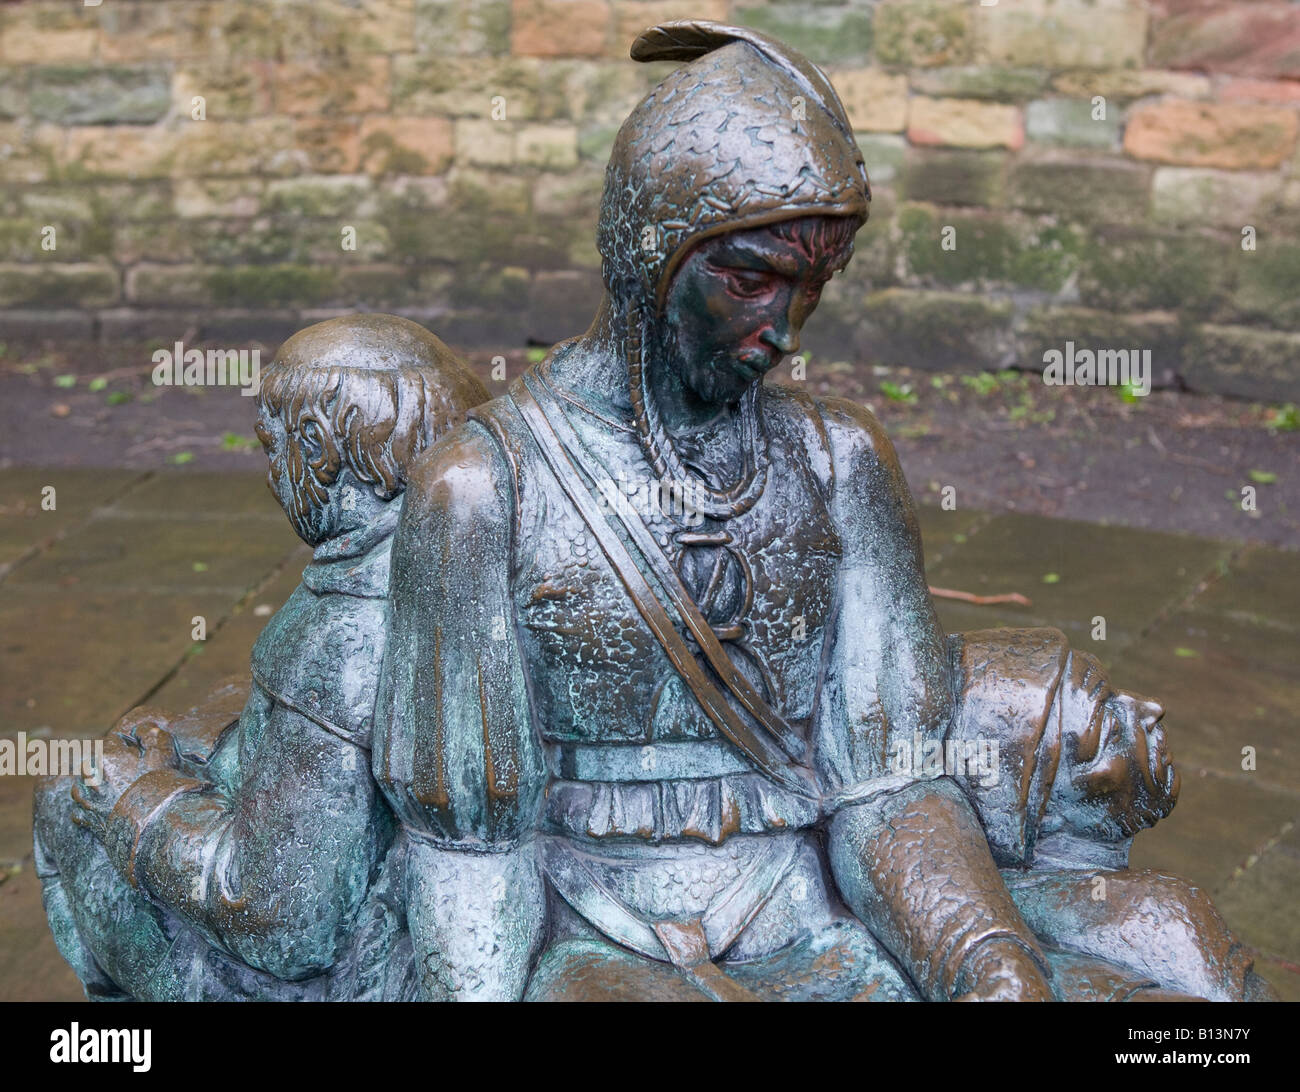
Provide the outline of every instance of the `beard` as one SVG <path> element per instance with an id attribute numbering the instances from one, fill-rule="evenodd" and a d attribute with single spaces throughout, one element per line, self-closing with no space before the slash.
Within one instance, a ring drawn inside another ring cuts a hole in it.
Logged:
<path id="1" fill-rule="evenodd" d="M 748 381 L 734 371 L 735 359 L 731 353 L 719 349 L 703 360 L 682 345 L 677 327 L 659 318 L 650 320 L 647 339 L 648 357 L 647 374 L 675 376 L 680 384 L 696 399 L 708 405 L 735 404 L 750 386 L 761 381 L 762 376 Z"/>

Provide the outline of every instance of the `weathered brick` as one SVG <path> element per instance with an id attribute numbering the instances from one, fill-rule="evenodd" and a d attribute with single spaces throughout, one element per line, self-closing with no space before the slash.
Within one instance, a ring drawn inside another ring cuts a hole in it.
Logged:
<path id="1" fill-rule="evenodd" d="M 564 85 L 550 86 L 554 62 L 531 58 L 472 59 L 468 58 L 445 58 L 433 65 L 423 56 L 395 58 L 393 64 L 393 107 L 397 114 L 490 118 L 498 96 L 505 111 L 505 120 L 539 119 L 558 115 L 552 97 L 562 95 Z"/>
<path id="2" fill-rule="evenodd" d="M 939 0 L 884 0 L 875 8 L 874 31 L 875 55 L 883 64 L 911 67 L 919 67 L 961 64 L 971 59 L 973 44 L 971 7 Z"/>
<path id="3" fill-rule="evenodd" d="M 1140 223 L 1147 217 L 1151 171 L 1148 167 L 1122 160 L 1078 159 L 1067 156 L 1046 154 L 1016 161 L 1010 173 L 1009 202 L 1017 208 L 1055 214 L 1070 220 L 1119 224 Z"/>
<path id="4" fill-rule="evenodd" d="M 348 264 L 340 268 L 337 295 L 344 305 L 364 310 L 378 310 L 420 302 L 423 297 L 418 270 L 412 267 L 382 263 Z"/>
<path id="5" fill-rule="evenodd" d="M 115 126 L 110 128 L 100 127 L 71 127 L 66 130 L 67 139 L 61 154 L 61 163 L 72 175 L 80 177 L 165 178 L 170 175 L 180 147 L 181 137 L 177 130 L 151 126 Z"/>
<path id="6" fill-rule="evenodd" d="M 936 97 L 950 97 L 999 101 L 1022 101 L 1036 96 L 1048 87 L 1049 73 L 1043 68 L 1012 68 L 990 65 L 974 65 L 917 70 L 910 74 L 911 87 L 917 92 Z"/>
<path id="7" fill-rule="evenodd" d="M 1296 147 L 1297 117 L 1295 111 L 1275 106 L 1199 103 L 1170 100 L 1137 107 L 1129 119 L 1125 134 L 1125 150 L 1136 158 L 1193 166 L 1222 167 L 1231 169 L 1276 167 L 1284 161 Z"/>
<path id="8" fill-rule="evenodd" d="M 276 264 L 204 270 L 205 285 L 217 305 L 234 307 L 254 305 L 261 307 L 278 304 L 308 305 L 340 301 L 340 269 L 314 265 Z"/>
<path id="9" fill-rule="evenodd" d="M 594 170 L 585 170 L 569 174 L 543 173 L 538 176 L 532 191 L 532 206 L 538 215 L 555 217 L 590 226 L 595 224 L 604 187 L 604 173 Z"/>
<path id="10" fill-rule="evenodd" d="M 511 49 L 516 56 L 552 57 L 571 56 L 599 56 L 605 52 L 611 33 L 611 9 L 607 0 L 512 0 Z"/>
<path id="11" fill-rule="evenodd" d="M 1300 103 L 1300 80 L 1269 80 L 1245 78 L 1237 78 L 1226 81 L 1219 90 L 1219 97 L 1226 101 L 1242 101 L 1288 103 Z"/>
<path id="12" fill-rule="evenodd" d="M 852 7 L 809 7 L 805 4 L 775 3 L 765 6 L 747 6 L 734 9 L 731 22 L 764 32 L 794 47 L 819 64 L 867 64 L 871 55 L 873 39 L 872 10 Z"/>
<path id="13" fill-rule="evenodd" d="M 975 7 L 977 61 L 1016 66 L 1042 66 L 1055 69 L 1141 67 L 1148 15 L 1142 6 L 1111 2 L 1098 4 L 1081 0 L 1002 0 L 997 5 Z"/>
<path id="14" fill-rule="evenodd" d="M 390 60 L 386 57 L 361 56 L 342 59 L 333 58 L 286 62 L 272 67 L 275 108 L 279 113 L 328 117 L 349 114 L 378 113 L 389 110 Z"/>
<path id="15" fill-rule="evenodd" d="M 1238 265 L 1238 286 L 1233 298 L 1234 308 L 1244 317 L 1262 320 L 1276 327 L 1300 331 L 1300 242 L 1273 234 L 1264 226 L 1255 251 L 1241 253 Z M 1295 363 L 1300 369 L 1300 357 L 1295 357 Z"/>
<path id="16" fill-rule="evenodd" d="M 1045 99 L 1031 102 L 1026 106 L 1025 120 L 1027 137 L 1032 141 L 1046 144 L 1114 149 L 1118 147 L 1120 134 L 1120 119 L 1118 109 L 1107 109 L 1105 103 L 1094 106 L 1091 101 L 1075 99 Z"/>
<path id="17" fill-rule="evenodd" d="M 520 164 L 558 170 L 576 167 L 578 160 L 576 127 L 569 125 L 546 125 L 529 123 L 522 126 L 516 134 L 516 157 Z"/>
<path id="18" fill-rule="evenodd" d="M 145 307 L 169 307 L 181 305 L 206 305 L 215 302 L 207 284 L 207 268 L 197 265 L 139 263 L 126 272 L 126 299 L 133 304 Z"/>
<path id="19" fill-rule="evenodd" d="M 173 195 L 175 214 L 182 219 L 218 217 L 250 217 L 260 212 L 266 185 L 261 178 L 247 177 L 216 179 L 208 178 L 185 178 L 176 180 Z"/>
<path id="20" fill-rule="evenodd" d="M 908 99 L 907 80 L 905 76 L 891 74 L 879 68 L 833 69 L 828 74 L 839 96 L 854 129 L 870 132 L 901 132 L 906 126 Z"/>
<path id="21" fill-rule="evenodd" d="M 27 112 L 29 69 L 14 67 L 0 67 L 0 122 L 22 116 Z"/>
<path id="22" fill-rule="evenodd" d="M 498 56 L 509 52 L 510 43 L 511 0 L 415 0 L 415 42 L 418 50 L 436 55 Z"/>
<path id="23" fill-rule="evenodd" d="M 56 176 L 59 172 L 68 136 L 60 127 L 46 124 L 32 127 L 0 121 L 0 181 L 7 183 L 40 183 Z"/>
<path id="24" fill-rule="evenodd" d="M 111 256 L 119 266 L 130 267 L 141 262 L 197 262 L 200 257 L 192 221 L 167 220 L 147 223 L 138 222 L 120 225 L 114 229 Z"/>
<path id="25" fill-rule="evenodd" d="M 301 168 L 302 157 L 295 154 L 298 135 L 290 118 L 269 117 L 238 121 L 181 121 L 177 131 L 179 139 L 172 171 L 174 176 L 195 178 L 260 174 L 281 174 L 294 173 Z"/>
<path id="26" fill-rule="evenodd" d="M 11 63 L 48 63 L 89 60 L 94 56 L 98 32 L 95 12 L 80 5 L 75 6 L 40 1 L 6 6 L 0 26 L 0 57 Z"/>
<path id="27" fill-rule="evenodd" d="M 183 2 L 142 2 L 138 0 L 109 1 L 96 9 L 92 17 L 98 24 L 98 52 L 101 60 L 116 62 L 132 62 L 145 60 L 180 61 L 210 57 L 214 50 L 224 52 L 222 38 L 208 35 L 215 5 Z M 270 15 L 264 6 L 247 1 L 223 5 L 228 16 L 254 17 L 261 11 L 260 27 L 269 39 Z"/>
<path id="28" fill-rule="evenodd" d="M 161 67 L 131 66 L 97 68 L 86 66 L 39 67 L 32 72 L 30 86 L 30 111 L 35 118 L 71 125 L 114 123 L 145 123 L 157 121 L 167 114 L 171 103 L 169 74 Z"/>
<path id="29" fill-rule="evenodd" d="M 906 283 L 980 290 L 1017 287 L 1049 292 L 1059 292 L 1078 268 L 1085 241 L 1079 231 L 1073 227 L 986 211 L 941 210 L 922 205 L 906 205 L 898 216 Z"/>
<path id="30" fill-rule="evenodd" d="M 901 189 L 906 199 L 944 205 L 966 205 L 997 206 L 1003 201 L 1008 153 L 1001 151 L 977 151 L 913 147 L 908 150 L 902 172 Z"/>
<path id="31" fill-rule="evenodd" d="M 1152 190 L 1152 216 L 1157 221 L 1175 224 L 1212 224 L 1238 228 L 1257 223 L 1281 197 L 1283 181 L 1276 173 L 1226 171 L 1196 168 L 1160 167 L 1154 172 Z"/>
<path id="32" fill-rule="evenodd" d="M 457 162 L 479 166 L 509 166 L 515 160 L 515 137 L 513 124 L 506 121 L 495 121 L 476 118 L 457 118 L 454 123 L 455 155 Z"/>
<path id="33" fill-rule="evenodd" d="M 1167 17 L 1156 20 L 1153 26 L 1150 50 L 1153 63 L 1175 68 L 1190 68 L 1260 77 L 1300 77 L 1300 23 L 1294 3 L 1253 1 L 1249 3 L 1198 5 L 1188 10 L 1176 10 Z"/>
<path id="34" fill-rule="evenodd" d="M 1127 349 L 1151 350 L 1153 386 L 1162 388 L 1174 385 L 1178 377 L 1186 333 L 1184 324 L 1172 312 L 1160 311 L 1118 315 L 1114 310 L 1096 310 L 1071 306 L 1051 305 L 1033 308 L 1023 315 L 1017 325 L 1017 363 L 1021 368 L 1041 370 L 1045 367 L 1044 354 L 1050 350 L 1063 351 L 1067 340 L 1094 351 Z"/>
<path id="35" fill-rule="evenodd" d="M 111 265 L 95 263 L 0 264 L 0 307 L 21 307 L 50 306 L 63 308 L 110 306 L 120 297 L 119 274 Z"/>
<path id="36" fill-rule="evenodd" d="M 1223 308 L 1228 294 L 1235 258 L 1232 240 L 1191 232 L 1165 235 L 1125 228 L 1099 231 L 1084 256 L 1078 284 L 1080 298 L 1085 306 L 1123 311 L 1144 310 L 1172 310 L 1202 318 L 1213 316 Z"/>
<path id="37" fill-rule="evenodd" d="M 1011 302 L 959 293 L 892 288 L 869 295 L 862 303 L 858 341 L 867 363 L 908 366 L 926 370 L 974 372 L 1004 368 L 1014 359 L 1014 345 L 1011 328 L 1013 309 Z"/>
<path id="38" fill-rule="evenodd" d="M 253 60 L 235 66 L 224 60 L 215 61 L 186 61 L 178 65 L 173 75 L 172 96 L 177 112 L 193 120 L 197 97 L 202 99 L 202 111 L 207 120 L 224 120 L 243 119 L 270 113 L 272 109 L 271 62 Z"/>
<path id="39" fill-rule="evenodd" d="M 7 343 L 42 344 L 75 341 L 88 341 L 94 339 L 95 317 L 94 312 L 46 307 L 38 309 L 17 309 L 0 311 L 0 327 L 3 331 Z"/>
<path id="40" fill-rule="evenodd" d="M 354 174 L 361 168 L 362 148 L 360 127 L 354 120 L 341 120 L 306 118 L 295 119 L 292 132 L 293 152 L 283 158 L 283 162 L 300 164 L 300 168 L 316 173 Z M 294 173 L 285 169 L 276 173 Z"/>
<path id="41" fill-rule="evenodd" d="M 112 228 L 88 219 L 77 219 L 61 215 L 56 208 L 45 210 L 45 214 L 0 218 L 0 261 L 54 263 L 83 262 L 111 254 L 113 239 Z M 46 244 L 52 241 L 55 249 L 47 251 Z M 53 236 L 47 232 L 52 227 Z"/>
<path id="42" fill-rule="evenodd" d="M 408 118 L 373 117 L 364 119 L 361 129 L 362 165 L 369 174 L 439 174 L 449 165 L 454 151 L 452 122 L 444 118 Z"/>
<path id="43" fill-rule="evenodd" d="M 906 141 L 902 136 L 872 133 L 855 133 L 855 139 L 863 155 L 873 189 L 893 184 L 903 165 L 908 146 Z"/>
<path id="44" fill-rule="evenodd" d="M 216 31 L 228 52 L 237 56 L 270 46 L 272 56 L 290 59 L 313 56 L 329 58 L 358 53 L 410 53 L 415 47 L 416 21 L 414 0 L 282 0 L 273 7 L 258 4 L 271 19 L 272 28 L 269 34 L 256 23 L 262 11 L 251 14 L 245 25 L 231 25 L 228 20 Z M 235 6 L 224 0 L 215 6 L 218 19 Z"/>
<path id="45" fill-rule="evenodd" d="M 1269 331 L 1237 326 L 1207 324 L 1195 328 L 1185 352 L 1181 372 L 1190 389 L 1266 402 L 1300 401 L 1300 334 Z"/>
<path id="46" fill-rule="evenodd" d="M 912 99 L 910 106 L 908 137 L 915 144 L 952 146 L 976 148 L 1005 147 L 1018 150 L 1024 143 L 1023 122 L 1019 108 L 1011 105 L 963 99 L 935 99 L 919 96 Z"/>
<path id="47" fill-rule="evenodd" d="M 1170 95 L 1185 99 L 1209 98 L 1212 93 L 1212 81 L 1204 75 L 1156 70 L 1125 69 L 1109 70 L 1089 70 L 1085 69 L 1060 73 L 1053 80 L 1053 88 L 1064 95 L 1090 99 L 1097 95 L 1125 102 L 1153 95 Z"/>

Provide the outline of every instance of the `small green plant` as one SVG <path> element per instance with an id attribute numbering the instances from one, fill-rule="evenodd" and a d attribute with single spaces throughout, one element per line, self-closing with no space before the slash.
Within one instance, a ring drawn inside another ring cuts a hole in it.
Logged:
<path id="1" fill-rule="evenodd" d="M 972 390 L 981 397 L 986 396 L 996 391 L 999 387 L 999 380 L 997 376 L 988 372 L 982 372 L 977 375 L 960 377 L 962 384 Z"/>
<path id="2" fill-rule="evenodd" d="M 887 380 L 880 383 L 880 389 L 885 396 L 892 401 L 898 402 L 909 405 L 914 405 L 917 401 L 917 395 L 910 384 L 904 384 L 900 385 Z"/>
<path id="3" fill-rule="evenodd" d="M 1252 481 L 1258 484 L 1272 484 L 1276 483 L 1278 476 L 1275 472 L 1253 469 L 1249 469 L 1248 475 Z"/>
<path id="4" fill-rule="evenodd" d="M 548 350 L 540 347 L 532 347 L 526 350 L 526 358 L 532 364 L 537 364 L 544 360 L 547 354 Z"/>
<path id="5" fill-rule="evenodd" d="M 256 450 L 260 445 L 256 438 L 244 436 L 231 432 L 226 432 L 223 436 L 221 442 L 222 449 L 227 451 L 248 452 Z"/>
<path id="6" fill-rule="evenodd" d="M 1269 408 L 1265 421 L 1265 427 L 1272 431 L 1294 431 L 1300 428 L 1300 413 L 1294 403 L 1287 403 L 1282 405 Z"/>
<path id="7" fill-rule="evenodd" d="M 170 456 L 168 461 L 177 466 L 186 464 L 192 461 L 195 457 L 192 452 L 185 451 L 176 453 Z"/>
<path id="8" fill-rule="evenodd" d="M 76 383 L 76 376 L 72 374 L 65 374 L 54 377 L 54 381 L 55 386 L 64 389 L 68 389 L 74 387 Z"/>
<path id="9" fill-rule="evenodd" d="M 95 377 L 88 382 L 88 389 L 92 392 L 98 392 L 107 388 L 108 382 L 106 378 L 102 377 Z"/>

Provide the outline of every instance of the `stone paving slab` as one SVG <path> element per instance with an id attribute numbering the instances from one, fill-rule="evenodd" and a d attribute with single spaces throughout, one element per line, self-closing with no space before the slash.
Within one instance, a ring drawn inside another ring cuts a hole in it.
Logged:
<path id="1" fill-rule="evenodd" d="M 931 584 L 984 594 L 1019 591 L 1034 600 L 1032 608 L 984 607 L 939 600 L 938 614 L 948 630 L 1047 624 L 1059 626 L 1111 666 L 1116 684 L 1156 695 L 1167 704 L 1171 749 L 1183 772 L 1182 801 L 1168 820 L 1137 838 L 1133 864 L 1177 872 L 1210 890 L 1233 929 L 1262 952 L 1261 967 L 1283 995 L 1300 999 L 1300 942 L 1293 922 L 1300 870 L 1300 771 L 1292 754 L 1300 686 L 1295 667 L 1300 636 L 1300 554 L 1200 539 L 1055 520 L 923 507 L 919 512 Z M 141 697 L 178 711 L 194 703 L 217 678 L 246 670 L 251 645 L 270 614 L 290 594 L 309 555 L 281 517 L 261 474 L 91 474 L 79 471 L 39 470 L 0 473 L 0 560 L 23 559 L 0 580 L 0 733 L 43 726 L 72 736 L 99 734 Z M 31 778 L 0 778 L 0 999 L 73 999 L 81 993 L 48 934 L 30 859 Z M 56 484 L 60 505 L 54 514 L 25 510 L 41 484 Z M 190 618 L 208 614 L 208 641 L 190 641 Z M 1089 638 L 1094 614 L 1108 618 L 1107 642 Z M 1256 746 L 1257 770 L 1240 769 L 1240 746 Z"/>

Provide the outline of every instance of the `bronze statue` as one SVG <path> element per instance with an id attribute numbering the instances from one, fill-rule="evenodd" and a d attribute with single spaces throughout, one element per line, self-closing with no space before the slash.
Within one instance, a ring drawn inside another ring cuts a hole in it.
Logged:
<path id="1" fill-rule="evenodd" d="M 154 718 L 117 748 L 101 795 L 55 783 L 44 791 L 37 831 L 54 933 L 90 988 L 135 995 L 580 1000 L 1243 998 L 1270 994 L 1202 893 L 1171 876 L 1127 871 L 1128 841 L 1172 808 L 1178 786 L 1154 703 L 1110 689 L 1098 664 L 1051 629 L 943 635 L 929 599 L 912 501 L 890 442 L 867 409 L 763 381 L 798 342 L 824 284 L 848 263 L 871 202 L 867 173 L 840 100 L 820 69 L 782 43 L 744 29 L 691 20 L 647 29 L 632 46 L 633 59 L 684 61 L 626 119 L 608 166 L 598 231 L 605 293 L 594 321 L 431 446 L 411 441 L 387 478 L 373 468 L 373 430 L 384 431 L 393 403 L 365 401 L 367 426 L 323 437 L 296 408 L 262 423 L 274 490 L 308 542 L 340 533 L 338 491 L 312 475 L 323 464 L 350 467 L 366 507 L 345 530 L 392 565 L 385 601 L 379 565 L 359 595 L 373 597 L 361 641 L 320 642 L 317 619 L 292 599 L 254 652 L 253 692 L 236 733 L 197 768 Z M 152 953 L 154 932 L 190 931 L 204 962 L 179 988 Z M 257 832 L 243 868 L 219 870 L 240 851 L 238 808 L 283 820 L 278 833 Z M 324 814 L 324 850 L 270 852 Z M 241 898 L 288 888 L 300 899 L 248 910 Z M 462 384 L 438 422 L 483 399 Z M 372 744 L 373 779 L 341 762 Z M 216 886 L 197 907 L 183 889 L 197 874 Z M 97 869 L 107 901 L 77 878 Z"/>
<path id="2" fill-rule="evenodd" d="M 288 339 L 261 378 L 257 430 L 270 462 L 268 483 L 300 537 L 316 549 L 299 586 L 266 627 L 253 651 L 251 683 L 226 683 L 189 715 L 174 719 L 152 710 L 134 710 L 109 737 L 100 786 L 54 778 L 38 789 L 35 852 L 55 941 L 93 997 L 168 1000 L 405 998 L 414 994 L 413 970 L 400 903 L 389 891 L 400 879 L 400 858 L 390 852 L 395 824 L 370 772 L 370 737 L 378 671 L 384 649 L 384 618 L 392 537 L 410 463 L 488 394 L 448 348 L 419 325 L 394 316 L 358 315 L 321 322 Z"/>

